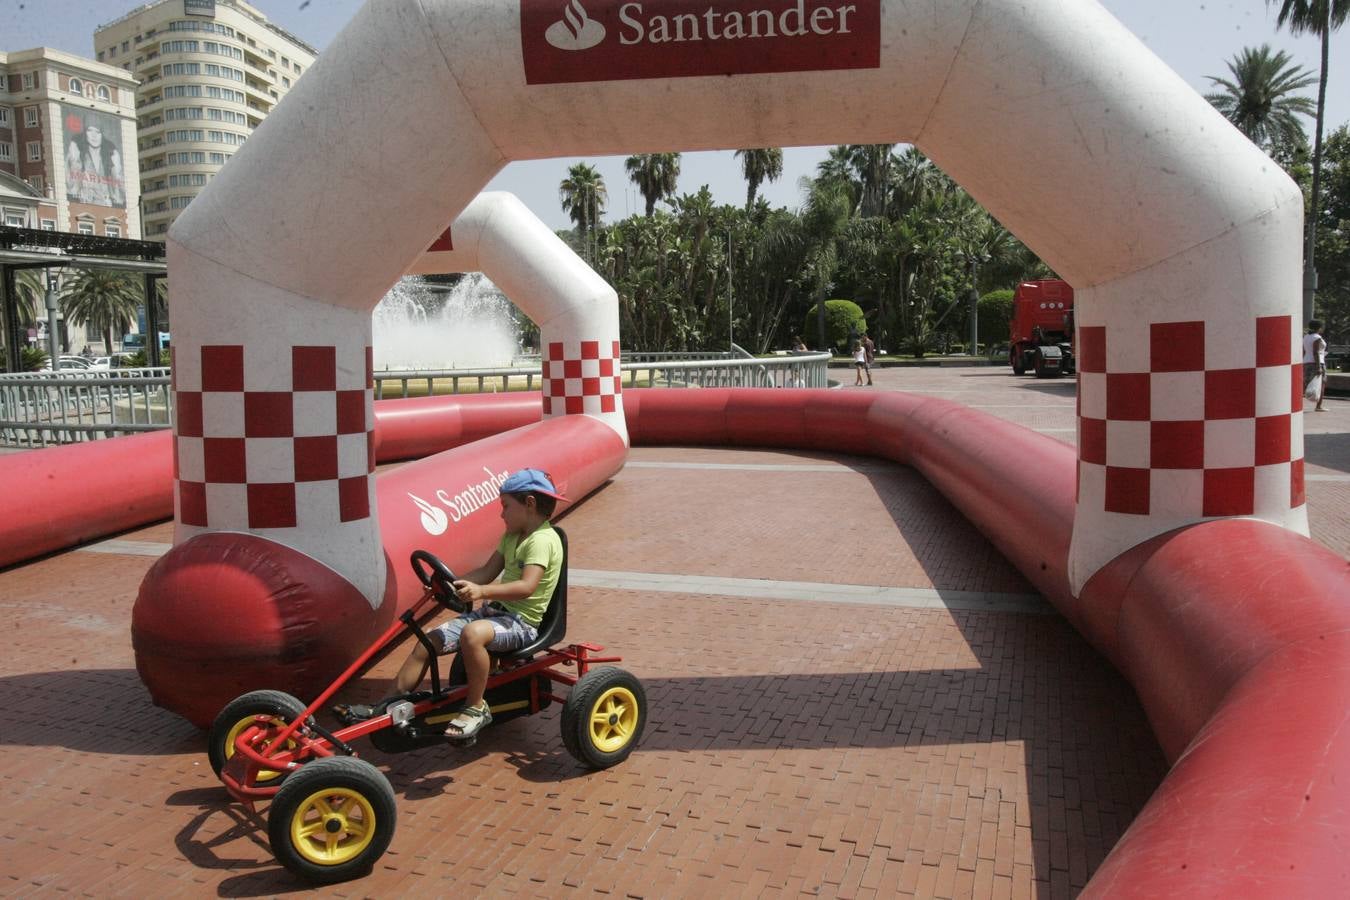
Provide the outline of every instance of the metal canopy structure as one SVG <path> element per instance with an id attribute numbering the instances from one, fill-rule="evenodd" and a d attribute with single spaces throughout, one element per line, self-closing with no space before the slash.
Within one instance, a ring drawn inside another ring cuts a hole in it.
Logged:
<path id="1" fill-rule="evenodd" d="M 57 268 L 108 269 L 141 273 L 147 299 L 154 296 L 154 279 L 166 277 L 165 245 L 155 242 L 64 232 L 0 226 L 0 323 L 3 329 L 7 369 L 17 371 L 21 368 L 20 349 L 26 342 L 26 335 L 21 334 L 14 274 L 18 270 L 33 268 Z M 150 365 L 160 365 L 158 308 L 154 302 L 146 302 L 147 330 L 157 338 L 147 341 Z M 54 296 L 48 296 L 49 312 L 55 303 Z M 55 327 L 51 324 L 49 331 L 55 342 Z M 58 354 L 52 350 L 53 360 Z"/>

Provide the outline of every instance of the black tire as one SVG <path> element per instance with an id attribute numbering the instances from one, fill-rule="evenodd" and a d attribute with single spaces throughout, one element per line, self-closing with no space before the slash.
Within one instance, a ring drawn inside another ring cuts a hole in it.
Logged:
<path id="1" fill-rule="evenodd" d="M 364 760 L 350 757 L 328 757 L 312 761 L 293 773 L 279 789 L 268 812 L 268 836 L 273 855 L 287 870 L 310 882 L 326 885 L 365 875 L 388 848 L 395 830 L 397 814 L 394 791 L 383 773 Z"/>
<path id="2" fill-rule="evenodd" d="M 1057 369 L 1053 371 L 1047 369 L 1043 356 L 1038 351 L 1034 355 L 1034 373 L 1036 378 L 1042 379 L 1054 377 L 1058 374 Z"/>
<path id="3" fill-rule="evenodd" d="M 1024 356 L 1021 350 L 1016 350 L 1012 357 L 1012 367 L 1014 375 L 1020 376 L 1025 374 L 1026 368 Z"/>
<path id="4" fill-rule="evenodd" d="M 256 716 L 265 715 L 274 717 L 282 724 L 288 723 L 304 713 L 306 706 L 298 699 L 286 693 L 273 690 L 258 690 L 241 695 L 225 706 L 216 717 L 208 733 L 208 755 L 211 767 L 218 778 L 227 760 L 234 755 L 234 739 Z M 276 784 L 287 775 L 281 773 L 268 777 L 268 773 L 260 773 L 260 784 L 265 781 Z"/>
<path id="5" fill-rule="evenodd" d="M 610 768 L 626 759 L 637 746 L 645 726 L 646 710 L 645 690 L 637 678 L 623 669 L 605 667 L 592 670 L 580 679 L 571 691 L 564 705 L 561 717 L 562 740 L 569 754 L 584 765 L 594 769 Z M 597 716 L 608 712 L 607 721 L 597 721 Z"/>

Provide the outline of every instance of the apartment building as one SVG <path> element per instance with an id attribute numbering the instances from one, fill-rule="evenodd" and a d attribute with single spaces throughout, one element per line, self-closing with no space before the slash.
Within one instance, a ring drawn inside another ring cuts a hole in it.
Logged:
<path id="1" fill-rule="evenodd" d="M 118 237 L 139 237 L 138 182 L 135 111 L 135 79 L 124 70 L 46 47 L 0 54 L 0 225 Z"/>
<path id="2" fill-rule="evenodd" d="M 172 222 L 219 170 L 314 61 L 317 51 L 290 33 L 270 23 L 260 11 L 242 0 L 160 0 L 144 5 L 95 31 L 94 42 L 97 60 L 130 73 L 139 81 L 136 104 L 141 206 L 146 239 L 163 241 Z"/>

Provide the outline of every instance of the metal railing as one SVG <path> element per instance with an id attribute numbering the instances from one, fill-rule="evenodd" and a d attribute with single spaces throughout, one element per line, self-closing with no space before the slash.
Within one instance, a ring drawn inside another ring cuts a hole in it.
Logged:
<path id="1" fill-rule="evenodd" d="M 76 371 L 0 374 L 0 446 L 34 448 L 168 428 L 173 420 L 173 401 L 168 367 L 104 371 Z M 762 359 L 737 357 L 730 353 L 678 354 L 636 353 L 625 357 L 619 368 L 622 388 L 655 387 L 684 388 L 725 387 L 828 387 L 829 353 L 803 353 Z M 376 399 L 473 393 L 540 390 L 543 380 L 541 366 L 426 371 L 379 371 L 374 374 Z"/>
<path id="2" fill-rule="evenodd" d="M 169 368 L 160 367 L 99 372 L 87 370 L 7 374 L 0 375 L 0 445 L 15 447 L 44 447 L 144 431 L 160 430 L 170 426 L 172 413 Z"/>

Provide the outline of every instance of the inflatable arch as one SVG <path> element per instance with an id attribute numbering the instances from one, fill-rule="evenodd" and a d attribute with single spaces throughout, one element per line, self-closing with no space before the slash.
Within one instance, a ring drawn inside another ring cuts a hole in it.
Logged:
<path id="1" fill-rule="evenodd" d="M 938 4 L 766 0 L 692 14 L 679 2 L 599 0 L 371 0 L 287 100 L 176 223 L 168 244 L 177 295 L 191 299 L 176 311 L 176 543 L 220 532 L 247 532 L 327 571 L 371 609 L 380 609 L 388 581 L 371 469 L 370 311 L 388 286 L 423 257 L 447 256 L 437 238 L 506 161 L 547 156 L 853 141 L 914 141 L 1078 289 L 1080 453 L 1068 578 L 1075 594 L 1106 563 L 1152 536 L 1211 517 L 1250 516 L 1306 534 L 1297 321 L 1302 197 L 1291 181 L 1098 5 L 1080 0 L 968 0 Z M 612 322 L 591 335 L 562 320 L 546 342 L 573 378 L 549 383 L 581 392 L 617 357 Z M 588 275 L 558 258 L 519 275 L 525 288 Z M 494 215 L 471 212 L 466 237 Z M 610 426 L 623 427 L 617 396 Z M 516 254 L 526 241 L 488 252 Z M 366 242 L 352 247 L 352 221 Z M 589 410 L 574 396 L 562 409 Z"/>

